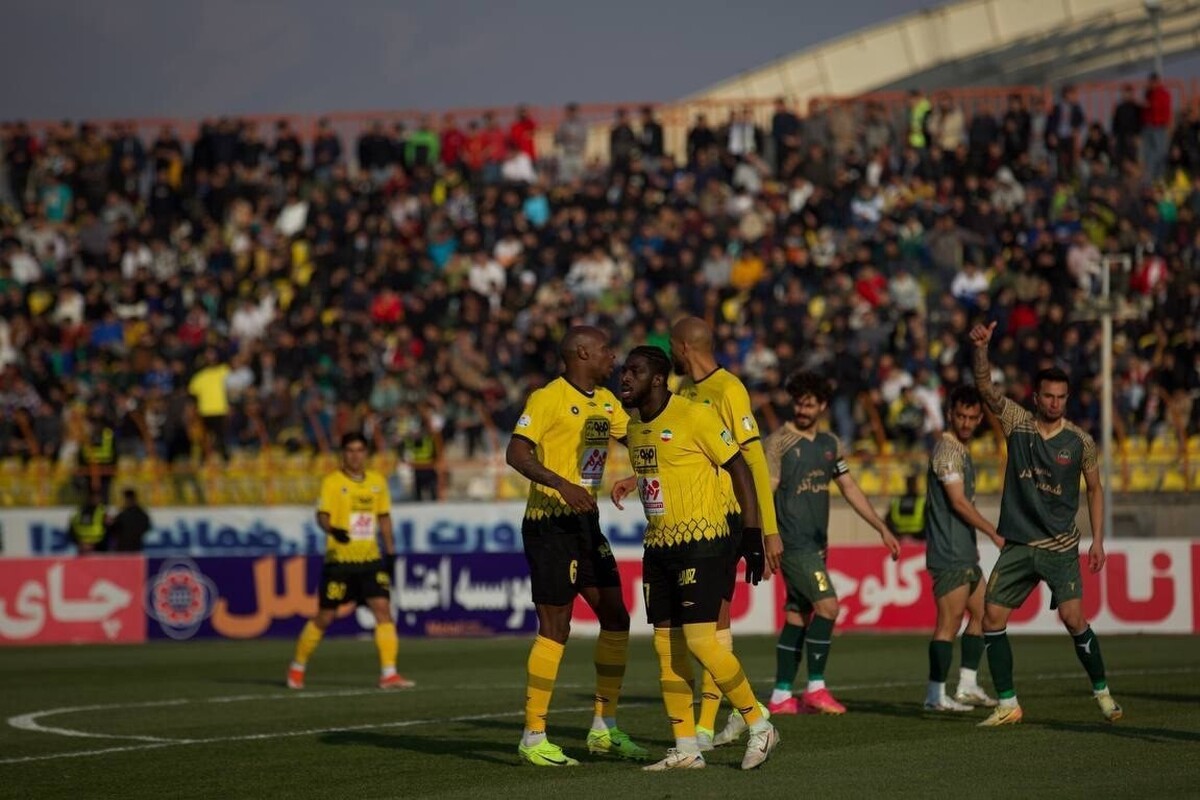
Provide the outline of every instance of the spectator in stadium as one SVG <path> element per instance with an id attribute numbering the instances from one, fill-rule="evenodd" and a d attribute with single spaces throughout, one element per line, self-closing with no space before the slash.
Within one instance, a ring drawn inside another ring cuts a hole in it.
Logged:
<path id="1" fill-rule="evenodd" d="M 1166 171 L 1168 150 L 1168 131 L 1172 121 L 1172 100 L 1170 92 L 1163 83 L 1158 73 L 1154 72 L 1149 75 L 1145 91 L 1145 104 L 1143 108 L 1143 124 L 1142 135 L 1143 155 L 1142 160 L 1150 180 L 1155 181 L 1162 177 Z"/>
<path id="2" fill-rule="evenodd" d="M 77 549 L 78 554 L 82 556 L 105 551 L 106 547 L 107 513 L 105 505 L 102 501 L 98 490 L 92 490 L 86 495 L 86 499 L 73 514 L 68 525 L 69 534 Z"/>
<path id="3" fill-rule="evenodd" d="M 208 348 L 204 355 L 203 366 L 193 374 L 188 383 L 188 392 L 195 398 L 197 409 L 204 431 L 204 451 L 206 456 L 215 451 L 224 460 L 228 461 L 227 442 L 227 422 L 230 410 L 226 380 L 230 372 L 230 366 L 223 362 L 215 348 Z"/>
<path id="4" fill-rule="evenodd" d="M 137 492 L 133 489 L 128 488 L 123 491 L 123 506 L 108 526 L 109 551 L 121 553 L 142 551 L 144 537 L 152 528 L 150 517 L 138 501 Z"/>
<path id="5" fill-rule="evenodd" d="M 558 151 L 558 177 L 561 182 L 571 184 L 583 176 L 585 164 L 585 156 L 588 133 L 586 125 L 579 117 L 578 104 L 573 102 L 566 105 L 564 115 L 555 132 L 554 141 Z"/>
<path id="6" fill-rule="evenodd" d="M 910 473 L 905 478 L 905 491 L 902 496 L 895 497 L 890 501 L 886 519 L 889 529 L 897 536 L 907 536 L 917 539 L 924 539 L 926 520 L 926 495 L 920 488 L 920 480 L 918 474 Z"/>

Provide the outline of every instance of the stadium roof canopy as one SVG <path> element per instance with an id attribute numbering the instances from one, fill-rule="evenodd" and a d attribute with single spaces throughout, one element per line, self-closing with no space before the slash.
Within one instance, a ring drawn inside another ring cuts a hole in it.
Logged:
<path id="1" fill-rule="evenodd" d="M 920 87 L 926 89 L 974 85 L 1044 85 L 1151 65 L 1155 54 L 1154 29 L 1146 0 L 962 0 L 857 31 L 726 80 L 690 96 L 686 100 L 728 100 L 785 96 L 804 105 L 814 97 L 856 95 L 872 91 Z M 1200 50 L 1200 0 L 1161 0 L 1162 45 L 1165 56 Z"/>

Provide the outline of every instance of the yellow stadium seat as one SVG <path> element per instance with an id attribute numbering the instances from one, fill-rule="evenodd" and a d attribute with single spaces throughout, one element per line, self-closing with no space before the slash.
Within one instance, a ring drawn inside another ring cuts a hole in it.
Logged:
<path id="1" fill-rule="evenodd" d="M 879 473 L 870 468 L 864 468 L 855 476 L 858 483 L 865 495 L 872 496 L 879 496 L 883 494 L 884 485 Z M 837 491 L 837 483 L 831 483 L 830 486 L 832 491 Z"/>
<path id="2" fill-rule="evenodd" d="M 1186 475 L 1180 470 L 1176 469 L 1169 469 L 1164 472 L 1159 490 L 1166 492 L 1175 492 L 1186 491 L 1188 487 L 1188 483 Z"/>
<path id="3" fill-rule="evenodd" d="M 884 493 L 891 496 L 897 496 L 905 494 L 907 488 L 906 483 L 906 477 L 903 471 L 897 468 L 892 468 L 885 473 L 884 488 Z"/>
<path id="4" fill-rule="evenodd" d="M 1187 450 L 1190 455 L 1200 456 L 1200 435 L 1191 435 L 1187 441 Z"/>
<path id="5" fill-rule="evenodd" d="M 1153 491 L 1157 488 L 1159 481 L 1159 474 L 1144 465 L 1140 464 L 1133 467 L 1130 471 L 1130 475 L 1125 490 L 1132 492 L 1149 492 Z"/>
<path id="6" fill-rule="evenodd" d="M 975 488 L 978 494 L 994 494 L 999 493 L 1002 487 L 1002 483 L 1001 476 L 998 470 L 989 469 L 977 472 Z"/>

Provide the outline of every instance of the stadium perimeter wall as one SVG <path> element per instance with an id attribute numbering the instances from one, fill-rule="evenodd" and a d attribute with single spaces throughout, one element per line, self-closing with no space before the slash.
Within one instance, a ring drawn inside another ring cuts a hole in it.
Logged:
<path id="1" fill-rule="evenodd" d="M 229 507 L 208 509 L 158 509 L 144 555 L 76 557 L 65 536 L 66 509 L 41 509 L 0 513 L 4 545 L 0 562 L 0 644 L 136 642 L 215 637 L 237 639 L 295 635 L 315 608 L 323 542 L 307 507 Z M 396 506 L 397 534 L 401 554 L 393 566 L 393 603 L 403 636 L 486 636 L 533 633 L 536 623 L 519 533 L 522 503 Z M 1200 539 L 1185 537 L 1114 537 L 1108 541 L 1109 564 L 1100 575 L 1084 574 L 1086 614 L 1103 631 L 1200 634 Z M 906 544 L 899 561 L 890 561 L 870 531 L 864 536 L 848 521 L 854 515 L 843 507 L 835 510 L 828 570 L 842 600 L 840 629 L 889 632 L 930 630 L 934 620 L 934 606 L 921 543 Z M 618 560 L 636 634 L 648 634 L 640 589 L 642 516 L 636 506 L 620 513 L 606 507 L 603 522 Z M 757 586 L 739 584 L 732 609 L 737 631 L 744 633 L 774 633 L 782 623 L 783 587 L 779 580 Z M 1061 629 L 1044 590 L 1039 588 L 1013 617 L 1013 631 L 1050 634 Z M 362 634 L 374 625 L 371 616 L 346 607 L 333 632 L 347 635 Z M 598 626 L 580 602 L 575 629 L 586 636 Z M 996 550 L 984 542 L 980 558 L 986 573 L 994 562 Z"/>

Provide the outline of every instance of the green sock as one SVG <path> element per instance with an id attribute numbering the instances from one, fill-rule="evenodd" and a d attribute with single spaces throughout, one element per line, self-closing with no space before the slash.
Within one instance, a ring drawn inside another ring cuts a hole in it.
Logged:
<path id="1" fill-rule="evenodd" d="M 983 636 L 966 634 L 961 635 L 961 666 L 966 669 L 973 670 L 978 670 L 985 649 Z"/>
<path id="2" fill-rule="evenodd" d="M 1072 635 L 1077 656 L 1090 678 L 1094 691 L 1101 691 L 1107 688 L 1105 669 L 1098 639 L 1089 627 L 1081 633 Z"/>
<path id="3" fill-rule="evenodd" d="M 815 614 L 808 627 L 805 642 L 807 653 L 808 676 L 810 680 L 823 680 L 832 641 L 832 634 L 834 627 L 834 621 Z"/>
<path id="4" fill-rule="evenodd" d="M 937 683 L 945 683 L 949 672 L 952 659 L 953 642 L 933 640 L 929 644 L 929 681 Z"/>
<path id="5" fill-rule="evenodd" d="M 794 682 L 803 648 L 803 642 L 805 631 L 804 627 L 786 623 L 780 633 L 776 650 L 777 666 L 775 684 L 775 688 L 782 690 L 790 690 Z"/>
<path id="6" fill-rule="evenodd" d="M 985 631 L 984 635 L 989 667 L 998 696 L 1002 699 L 1008 699 L 1016 696 L 1013 679 L 1013 656 L 1011 646 L 1005 629 L 999 631 Z"/>

